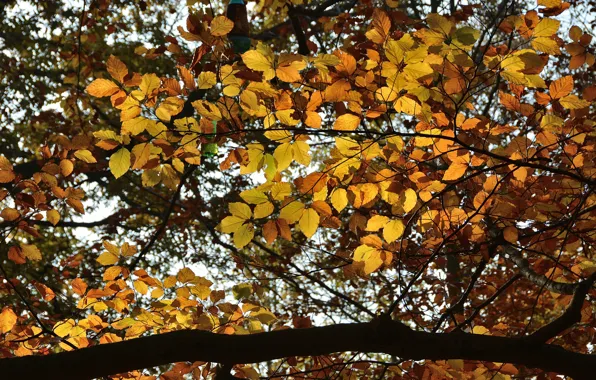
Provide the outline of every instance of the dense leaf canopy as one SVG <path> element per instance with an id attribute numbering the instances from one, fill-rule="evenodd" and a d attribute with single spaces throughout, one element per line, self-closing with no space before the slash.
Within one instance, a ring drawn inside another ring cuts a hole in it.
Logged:
<path id="1" fill-rule="evenodd" d="M 371 0 L 149 1 L 65 0 L 47 2 L 5 1 L 0 7 L 0 90 L 0 378 L 224 379 L 229 378 L 402 378 L 427 379 L 594 378 L 596 331 L 596 142 L 595 1 L 538 0 L 538 4 L 514 0 L 472 2 Z"/>

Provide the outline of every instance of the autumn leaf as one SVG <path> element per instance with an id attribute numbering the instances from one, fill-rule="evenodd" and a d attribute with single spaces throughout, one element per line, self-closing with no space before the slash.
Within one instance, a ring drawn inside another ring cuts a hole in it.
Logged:
<path id="1" fill-rule="evenodd" d="M 122 148 L 119 150 L 110 157 L 109 166 L 111 171 L 115 178 L 118 178 L 125 174 L 130 168 L 130 153 L 127 148 Z"/>
<path id="2" fill-rule="evenodd" d="M 468 157 L 459 157 L 451 163 L 448 168 L 445 172 L 443 176 L 443 181 L 454 181 L 460 179 L 464 175 L 468 168 Z"/>
<path id="3" fill-rule="evenodd" d="M 12 330 L 12 329 L 15 325 L 17 321 L 17 316 L 14 312 L 10 307 L 5 307 L 0 314 L 0 332 L 4 334 Z"/>
<path id="4" fill-rule="evenodd" d="M 57 225 L 61 218 L 60 214 L 57 210 L 53 209 L 52 210 L 48 210 L 46 214 L 47 216 L 47 220 L 55 226 Z"/>
<path id="5" fill-rule="evenodd" d="M 334 130 L 349 131 L 353 131 L 358 127 L 360 123 L 360 119 L 358 116 L 351 114 L 345 114 L 338 117 L 334 125 Z"/>
<path id="6" fill-rule="evenodd" d="M 516 227 L 514 226 L 507 226 L 503 231 L 503 236 L 505 240 L 512 244 L 517 244 L 518 236 L 518 231 Z"/>
<path id="7" fill-rule="evenodd" d="M 30 244 L 22 244 L 21 242 L 20 246 L 23 255 L 27 258 L 32 261 L 38 261 L 42 258 L 40 250 L 38 249 L 36 245 Z"/>
<path id="8" fill-rule="evenodd" d="M 111 55 L 106 63 L 107 71 L 111 74 L 112 78 L 121 83 L 123 83 L 125 78 L 128 74 L 128 70 L 125 64 L 116 57 Z"/>
<path id="9" fill-rule="evenodd" d="M 340 212 L 346 207 L 348 203 L 347 192 L 345 189 L 338 188 L 333 190 L 333 192 L 331 196 L 331 202 L 334 208 L 339 212 Z"/>
<path id="10" fill-rule="evenodd" d="M 384 240 L 388 243 L 392 243 L 393 242 L 402 236 L 405 230 L 405 226 L 401 220 L 392 220 L 387 223 L 383 229 L 383 236 Z"/>
<path id="11" fill-rule="evenodd" d="M 21 216 L 17 209 L 7 207 L 7 208 L 2 209 L 0 213 L 0 217 L 4 219 L 6 221 L 14 221 L 20 218 Z"/>
<path id="12" fill-rule="evenodd" d="M 154 74 L 146 74 L 142 76 L 142 78 L 141 82 L 139 86 L 140 91 L 146 96 L 149 96 L 160 86 L 161 82 L 158 76 Z"/>
<path id="13" fill-rule="evenodd" d="M 559 99 L 569 94 L 573 89 L 573 76 L 566 76 L 556 80 L 551 83 L 549 87 L 550 95 L 552 99 Z"/>
<path id="14" fill-rule="evenodd" d="M 98 161 L 95 159 L 90 151 L 85 149 L 80 149 L 82 150 L 77 150 L 74 154 L 75 157 L 84 162 L 89 163 L 94 163 Z"/>
<path id="15" fill-rule="evenodd" d="M 305 209 L 300 218 L 299 224 L 300 228 L 304 235 L 308 238 L 312 237 L 316 231 L 319 225 L 320 219 L 318 214 L 315 210 L 311 208 Z"/>
<path id="16" fill-rule="evenodd" d="M 15 179 L 15 175 L 13 171 L 13 167 L 9 160 L 5 157 L 4 156 L 0 156 L 0 183 L 7 183 L 12 181 Z"/>
<path id="17" fill-rule="evenodd" d="M 212 20 L 210 27 L 210 31 L 211 35 L 219 37 L 219 36 L 223 36 L 227 34 L 232 30 L 234 26 L 234 22 L 224 16 L 217 16 Z"/>
<path id="18" fill-rule="evenodd" d="M 119 87 L 113 82 L 109 80 L 105 79 L 96 79 L 88 85 L 86 89 L 86 92 L 93 96 L 97 97 L 101 97 L 110 96 L 119 91 Z"/>

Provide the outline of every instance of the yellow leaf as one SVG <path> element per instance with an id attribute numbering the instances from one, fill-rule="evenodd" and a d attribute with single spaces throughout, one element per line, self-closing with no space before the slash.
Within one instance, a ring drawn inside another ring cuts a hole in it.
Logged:
<path id="1" fill-rule="evenodd" d="M 182 283 L 185 283 L 190 282 L 194 280 L 196 276 L 193 271 L 189 268 L 185 267 L 180 270 L 177 275 L 177 280 Z"/>
<path id="2" fill-rule="evenodd" d="M 292 147 L 293 153 L 293 157 L 295 161 L 305 166 L 309 165 L 311 160 L 311 156 L 309 154 L 310 146 L 304 141 L 296 141 Z"/>
<path id="3" fill-rule="evenodd" d="M 266 194 L 259 190 L 255 189 L 251 189 L 240 192 L 240 197 L 245 201 L 250 204 L 260 204 L 268 201 L 268 198 Z"/>
<path id="4" fill-rule="evenodd" d="M 253 239 L 254 235 L 254 228 L 252 224 L 248 223 L 243 225 L 234 233 L 233 238 L 234 245 L 238 248 L 242 248 L 248 244 Z"/>
<path id="5" fill-rule="evenodd" d="M 249 219 L 252 217 L 252 213 L 250 208 L 247 204 L 239 202 L 233 202 L 228 205 L 229 210 L 232 215 L 242 219 L 245 220 Z"/>
<path id="6" fill-rule="evenodd" d="M 591 104 L 587 101 L 579 98 L 578 96 L 571 94 L 573 95 L 568 95 L 560 99 L 559 98 L 559 103 L 564 107 L 568 109 L 579 109 L 587 107 Z"/>
<path id="7" fill-rule="evenodd" d="M 80 149 L 82 150 L 77 150 L 74 154 L 75 157 L 84 162 L 89 163 L 95 163 L 97 162 L 90 151 L 85 149 Z"/>
<path id="8" fill-rule="evenodd" d="M 454 369 L 461 371 L 465 370 L 464 369 L 464 361 L 460 359 L 450 359 L 452 360 L 448 360 L 448 364 Z"/>
<path id="9" fill-rule="evenodd" d="M 546 53 L 555 55 L 560 54 L 560 49 L 556 41 L 549 37 L 536 37 L 531 42 L 532 47 L 535 49 Z"/>
<path id="10" fill-rule="evenodd" d="M 4 334 L 12 330 L 17 321 L 17 317 L 13 310 L 11 308 L 7 307 L 0 314 L 0 332 Z"/>
<path id="11" fill-rule="evenodd" d="M 560 21 L 553 19 L 547 18 L 543 18 L 536 26 L 533 32 L 533 37 L 551 37 L 557 33 L 560 23 Z"/>
<path id="12" fill-rule="evenodd" d="M 130 153 L 127 148 L 122 148 L 110 157 L 109 164 L 110 169 L 115 178 L 118 178 L 125 174 L 130 168 Z"/>
<path id="13" fill-rule="evenodd" d="M 69 319 L 65 321 L 60 321 L 55 324 L 53 330 L 55 334 L 62 338 L 67 336 L 75 326 L 75 322 L 73 319 Z"/>
<path id="14" fill-rule="evenodd" d="M 102 243 L 105 249 L 112 253 L 116 255 L 118 255 L 120 251 L 120 248 L 106 240 L 105 239 Z"/>
<path id="15" fill-rule="evenodd" d="M 273 64 L 272 60 L 264 55 L 260 52 L 256 50 L 250 50 L 242 54 L 242 59 L 247 67 L 253 70 L 260 71 L 264 72 L 264 77 L 267 81 L 271 79 L 275 76 L 275 72 L 273 69 Z"/>
<path id="16" fill-rule="evenodd" d="M 128 70 L 125 64 L 116 57 L 111 55 L 108 60 L 106 64 L 108 73 L 109 72 L 113 79 L 117 80 L 118 82 L 123 83 L 125 77 L 128 73 Z"/>
<path id="17" fill-rule="evenodd" d="M 213 87 L 217 82 L 217 78 L 215 73 L 211 72 L 207 71 L 209 72 L 201 72 L 199 75 L 198 79 L 198 83 L 199 89 L 208 89 Z"/>
<path id="18" fill-rule="evenodd" d="M 276 69 L 275 72 L 278 78 L 282 81 L 290 83 L 296 82 L 300 82 L 302 77 L 301 76 L 299 72 L 299 70 L 292 66 L 281 66 Z"/>
<path id="19" fill-rule="evenodd" d="M 210 31 L 211 35 L 216 36 L 222 36 L 226 35 L 233 29 L 234 25 L 233 21 L 224 16 L 216 16 L 212 21 L 210 27 Z"/>
<path id="20" fill-rule="evenodd" d="M 139 280 L 135 280 L 133 284 L 136 291 L 141 294 L 144 295 L 147 293 L 148 289 L 148 285 L 144 282 Z"/>
<path id="21" fill-rule="evenodd" d="M 346 207 L 348 203 L 347 192 L 345 189 L 341 188 L 337 188 L 332 192 L 331 197 L 331 202 L 334 208 L 339 212 L 340 212 Z"/>
<path id="22" fill-rule="evenodd" d="M 403 208 L 406 213 L 407 213 L 413 209 L 416 205 L 417 201 L 417 195 L 414 189 L 407 189 L 404 193 L 404 198 Z"/>
<path id="23" fill-rule="evenodd" d="M 139 87 L 142 93 L 146 96 L 148 96 L 152 94 L 154 90 L 155 90 L 160 87 L 161 82 L 159 78 L 156 74 L 146 74 L 142 76 L 142 78 L 141 83 Z"/>
<path id="24" fill-rule="evenodd" d="M 450 35 L 452 27 L 453 29 L 454 24 L 445 17 L 436 13 L 428 14 L 426 21 L 432 30 L 440 32 L 446 36 Z"/>
<path id="25" fill-rule="evenodd" d="M 257 205 L 254 210 L 254 218 L 257 219 L 263 218 L 268 216 L 272 214 L 274 210 L 274 205 L 270 202 L 266 202 Z"/>
<path id="26" fill-rule="evenodd" d="M 119 91 L 121 89 L 115 83 L 109 80 L 105 79 L 96 79 L 87 86 L 86 91 L 91 95 L 97 97 L 101 97 L 110 96 Z"/>
<path id="27" fill-rule="evenodd" d="M 155 113 L 158 118 L 163 121 L 168 122 L 170 121 L 172 116 L 176 115 L 182 111 L 184 104 L 184 100 L 177 97 L 169 97 L 161 102 Z"/>
<path id="28" fill-rule="evenodd" d="M 275 183 L 271 188 L 271 196 L 272 196 L 274 200 L 283 200 L 287 195 L 288 197 L 291 193 L 291 186 L 289 183 L 285 182 L 278 182 L 280 183 Z"/>
<path id="29" fill-rule="evenodd" d="M 106 251 L 104 251 L 96 260 L 100 265 L 105 266 L 112 265 L 118 262 L 118 256 L 110 252 Z"/>
<path id="30" fill-rule="evenodd" d="M 299 224 L 301 230 L 304 235 L 308 238 L 312 237 L 316 231 L 318 227 L 320 219 L 318 214 L 313 208 L 307 208 L 303 213 L 300 219 Z"/>
<path id="31" fill-rule="evenodd" d="M 23 255 L 29 259 L 33 261 L 38 261 L 42 259 L 41 253 L 38 248 L 34 245 L 22 244 L 20 244 L 22 251 Z"/>
<path id="32" fill-rule="evenodd" d="M 292 201 L 281 208 L 280 214 L 280 218 L 287 220 L 289 223 L 293 223 L 297 221 L 301 218 L 303 211 L 305 207 L 304 204 L 298 201 Z"/>
<path id="33" fill-rule="evenodd" d="M 383 259 L 381 257 L 381 252 L 376 248 L 365 245 L 360 245 L 354 252 L 354 261 L 364 263 L 364 274 L 367 275 L 375 271 L 381 267 L 383 263 Z"/>
<path id="34" fill-rule="evenodd" d="M 355 115 L 347 113 L 342 115 L 338 117 L 335 123 L 333 128 L 334 130 L 353 131 L 359 126 L 360 122 L 360 118 Z"/>
<path id="35" fill-rule="evenodd" d="M 200 100 L 191 103 L 192 105 L 197 111 L 200 115 L 210 120 L 214 121 L 218 121 L 222 119 L 222 116 L 221 112 L 217 106 L 206 101 Z"/>
<path id="36" fill-rule="evenodd" d="M 291 164 L 293 157 L 293 149 L 291 143 L 283 143 L 276 148 L 273 155 L 277 163 L 277 171 L 280 172 L 284 170 Z"/>
<path id="37" fill-rule="evenodd" d="M 57 225 L 57 224 L 60 220 L 60 215 L 58 211 L 54 209 L 47 211 L 46 216 L 47 220 L 55 226 Z"/>
<path id="38" fill-rule="evenodd" d="M 404 223 L 400 220 L 390 220 L 386 225 L 383 230 L 383 238 L 387 243 L 391 243 L 401 237 L 405 229 Z"/>
<path id="39" fill-rule="evenodd" d="M 281 123 L 289 126 L 293 126 L 297 125 L 300 121 L 301 120 L 295 119 L 291 116 L 295 113 L 295 109 L 286 109 L 288 110 L 283 110 L 275 112 L 276 117 Z"/>
<path id="40" fill-rule="evenodd" d="M 145 117 L 140 116 L 138 117 L 124 121 L 122 124 L 121 132 L 124 136 L 129 134 L 135 136 L 143 132 L 152 121 L 145 118 Z"/>
<path id="41" fill-rule="evenodd" d="M 380 215 L 374 215 L 368 220 L 366 228 L 366 231 L 369 231 L 373 232 L 377 231 L 385 226 L 385 225 L 389 219 L 388 217 Z"/>

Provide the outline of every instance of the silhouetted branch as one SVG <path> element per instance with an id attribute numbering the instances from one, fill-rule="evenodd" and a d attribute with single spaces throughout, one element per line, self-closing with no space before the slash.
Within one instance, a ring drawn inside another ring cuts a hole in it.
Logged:
<path id="1" fill-rule="evenodd" d="M 459 359 L 511 363 L 533 368 L 538 368 L 570 376 L 577 380 L 592 378 L 593 369 L 596 365 L 596 356 L 571 352 L 554 345 L 535 343 L 517 338 L 463 333 L 455 334 L 437 334 L 415 331 L 399 322 L 385 319 L 376 319 L 370 323 L 340 324 L 330 326 L 298 329 L 285 329 L 262 333 L 245 335 L 226 335 L 197 330 L 185 330 L 149 336 L 44 356 L 27 356 L 0 360 L 0 372 L 5 378 L 34 379 L 89 379 L 182 361 L 201 361 L 238 364 L 253 363 L 294 356 L 315 356 L 341 352 L 385 353 L 404 359 L 418 360 L 422 359 L 435 360 Z"/>

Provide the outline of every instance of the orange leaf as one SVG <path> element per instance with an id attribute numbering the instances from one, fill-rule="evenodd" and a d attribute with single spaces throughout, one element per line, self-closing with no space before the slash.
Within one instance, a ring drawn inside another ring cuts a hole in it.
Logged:
<path id="1" fill-rule="evenodd" d="M 91 95 L 97 97 L 101 97 L 110 96 L 114 94 L 119 91 L 119 87 L 113 82 L 109 80 L 105 79 L 96 79 L 91 83 L 87 86 L 86 91 Z"/>
<path id="2" fill-rule="evenodd" d="M 271 244 L 277 238 L 278 234 L 278 233 L 275 221 L 269 220 L 263 227 L 263 235 L 268 244 Z"/>
<path id="3" fill-rule="evenodd" d="M 71 287 L 75 293 L 81 296 L 83 296 L 84 295 L 86 291 L 88 286 L 87 285 L 82 279 L 78 278 L 75 278 L 71 283 Z"/>
<path id="4" fill-rule="evenodd" d="M 12 330 L 17 321 L 17 317 L 13 310 L 11 308 L 7 307 L 0 314 L 0 332 L 2 333 L 6 333 Z"/>
<path id="5" fill-rule="evenodd" d="M 119 82 L 123 84 L 125 76 L 128 74 L 128 70 L 125 64 L 116 57 L 111 55 L 108 60 L 106 64 L 107 70 L 114 79 Z"/>
<path id="6" fill-rule="evenodd" d="M 510 243 L 515 244 L 517 243 L 518 237 L 518 231 L 516 227 L 514 226 L 507 226 L 503 231 L 503 235 L 504 239 Z"/>
<path id="7" fill-rule="evenodd" d="M 550 95 L 552 99 L 558 99 L 563 97 L 569 94 L 573 89 L 574 84 L 572 76 L 565 76 L 565 77 L 558 79 L 554 81 L 550 84 L 549 89 Z"/>

